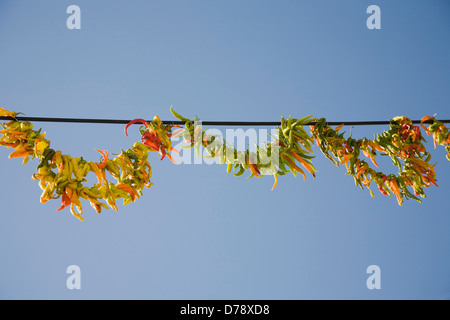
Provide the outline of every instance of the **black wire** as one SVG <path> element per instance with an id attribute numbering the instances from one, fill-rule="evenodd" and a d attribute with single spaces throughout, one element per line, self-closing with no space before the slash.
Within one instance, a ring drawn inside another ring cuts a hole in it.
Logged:
<path id="1" fill-rule="evenodd" d="M 18 116 L 14 118 L 2 116 L 0 120 L 15 120 L 19 121 L 42 122 L 72 123 L 108 124 L 127 124 L 132 120 L 103 119 L 68 118 L 40 117 L 34 117 Z M 200 121 L 203 126 L 215 125 L 216 126 L 277 126 L 281 124 L 280 120 L 277 122 L 245 121 Z M 327 122 L 328 125 L 339 125 L 343 124 L 347 126 L 374 125 L 389 125 L 392 121 L 333 121 L 331 122 Z M 165 124 L 183 125 L 186 123 L 178 120 L 176 121 L 161 121 Z M 412 120 L 412 123 L 416 124 L 420 124 L 422 120 Z M 443 123 L 450 123 L 450 120 L 437 120 Z M 313 125 L 317 122 L 310 122 L 305 125 Z M 432 121 L 426 121 L 423 123 L 432 123 Z"/>

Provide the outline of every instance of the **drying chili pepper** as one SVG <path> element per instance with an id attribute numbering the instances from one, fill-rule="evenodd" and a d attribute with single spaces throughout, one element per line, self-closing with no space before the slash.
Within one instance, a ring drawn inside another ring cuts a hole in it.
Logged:
<path id="1" fill-rule="evenodd" d="M 437 144 L 444 146 L 447 152 L 446 158 L 450 161 L 450 133 L 448 128 L 441 122 L 437 120 L 433 117 L 427 117 L 422 117 L 421 124 L 422 128 L 426 131 L 427 135 L 432 135 L 434 144 L 434 147 L 436 150 Z M 423 123 L 430 122 L 432 122 L 427 129 Z"/>
<path id="2" fill-rule="evenodd" d="M 139 119 L 135 119 L 131 121 L 125 126 L 125 127 L 124 131 L 126 136 L 128 136 L 127 129 L 128 131 L 129 126 L 136 123 L 140 123 L 144 124 L 148 129 L 150 126 L 149 122 L 145 121 L 147 120 Z"/>
<path id="3" fill-rule="evenodd" d="M 161 156 L 161 161 L 167 156 L 171 161 L 175 163 L 175 161 L 169 152 L 175 151 L 179 154 L 178 150 L 173 148 L 170 139 L 175 133 L 171 132 L 173 127 L 179 127 L 181 126 L 169 125 L 163 125 L 162 122 L 158 116 L 155 116 L 151 122 L 141 119 L 136 119 L 129 122 L 125 127 L 125 133 L 128 137 L 128 133 L 127 131 L 129 126 L 136 123 L 140 123 L 144 124 L 145 128 L 144 130 L 141 130 L 141 140 L 145 146 L 146 146 L 152 151 L 157 151 Z"/>
<path id="4" fill-rule="evenodd" d="M 101 170 L 105 168 L 108 162 L 108 151 L 104 150 L 101 150 L 97 149 L 95 150 L 102 154 L 103 158 L 103 161 L 101 163 L 97 163 L 97 165 L 99 168 Z"/>
<path id="5" fill-rule="evenodd" d="M 196 147 L 198 156 L 200 147 L 203 147 L 210 158 L 214 158 L 219 157 L 220 163 L 227 163 L 227 173 L 234 172 L 234 176 L 242 176 L 247 170 L 251 172 L 249 177 L 260 177 L 266 174 L 273 175 L 275 181 L 273 185 L 272 190 L 278 185 L 278 175 L 284 175 L 291 171 L 294 175 L 301 172 L 304 176 L 304 171 L 296 164 L 296 160 L 315 177 L 316 170 L 310 161 L 314 156 L 307 155 L 312 153 L 312 142 L 313 138 L 304 130 L 303 126 L 314 119 L 310 116 L 299 119 L 294 119 L 290 117 L 287 119 L 281 118 L 281 126 L 276 128 L 280 133 L 275 141 L 262 147 L 256 145 L 257 153 L 250 159 L 247 151 L 239 151 L 232 147 L 227 146 L 226 142 L 221 143 L 216 136 L 206 133 L 206 129 L 202 131 L 200 126 L 194 126 L 198 120 L 197 116 L 192 120 L 186 118 L 175 112 L 171 106 L 171 111 L 174 116 L 185 123 L 184 131 L 181 134 L 187 143 L 190 143 L 190 148 Z M 218 142 L 213 145 L 214 140 Z M 273 152 L 276 147 L 277 152 Z"/>
<path id="6" fill-rule="evenodd" d="M 151 167 L 148 161 L 148 155 L 151 150 L 143 144 L 136 144 L 130 149 L 110 160 L 108 151 L 95 149 L 102 154 L 102 161 L 98 163 L 87 161 L 81 158 L 62 154 L 60 150 L 56 151 L 50 148 L 50 143 L 40 129 L 36 131 L 30 122 L 21 122 L 13 120 L 2 125 L 4 130 L 0 130 L 0 146 L 16 149 L 10 154 L 10 158 L 23 157 L 25 162 L 31 157 L 39 159 L 38 172 L 33 175 L 32 179 L 38 181 L 43 192 L 40 198 L 41 203 L 46 203 L 52 199 L 62 198 L 62 203 L 58 211 L 70 206 L 70 210 L 74 216 L 81 220 L 83 211 L 81 199 L 88 200 L 96 212 L 100 213 L 102 208 L 109 208 L 100 200 L 105 200 L 112 209 L 117 210 L 115 199 L 123 198 L 125 205 L 136 200 L 142 193 L 143 188 L 148 188 L 152 185 L 150 181 L 151 173 Z M 98 183 L 90 188 L 83 186 L 87 181 L 86 176 L 92 171 L 97 177 Z M 0 108 L 0 115 L 15 118 L 16 113 L 5 110 Z M 117 180 L 117 184 L 111 183 L 106 176 L 106 170 Z"/>
<path id="7" fill-rule="evenodd" d="M 425 196 L 422 187 L 428 187 L 432 184 L 437 186 L 433 164 L 429 164 L 430 156 L 422 142 L 424 141 L 418 126 L 414 126 L 411 120 L 406 117 L 396 117 L 391 120 L 389 129 L 376 136 L 373 141 L 366 138 L 357 140 L 349 138 L 345 139 L 342 134 L 338 134 L 341 126 L 334 130 L 327 125 L 325 119 L 320 119 L 311 129 L 314 138 L 323 153 L 336 165 L 345 164 L 347 168 L 347 174 L 352 175 L 356 184 L 362 188 L 368 187 L 373 197 L 373 193 L 369 188 L 371 181 L 375 181 L 381 193 L 385 195 L 390 195 L 390 191 L 395 194 L 399 205 L 403 205 L 403 199 L 413 199 L 421 202 L 415 195 Z M 377 152 L 391 157 L 393 164 L 399 168 L 399 175 L 388 175 L 374 170 L 364 161 L 359 158 L 360 150 L 378 168 L 376 160 Z M 440 140 L 444 140 L 445 133 L 441 123 L 436 123 L 434 130 L 428 134 L 435 134 L 437 142 L 437 131 L 442 132 Z M 422 126 L 425 121 L 435 120 L 427 117 L 422 120 Z M 406 188 L 413 187 L 414 195 Z"/>

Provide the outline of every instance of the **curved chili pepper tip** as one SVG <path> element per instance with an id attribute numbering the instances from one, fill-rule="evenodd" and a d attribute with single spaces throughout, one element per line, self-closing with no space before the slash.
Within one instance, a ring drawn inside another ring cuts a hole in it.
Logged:
<path id="1" fill-rule="evenodd" d="M 176 164 L 176 162 L 171 155 L 167 153 L 168 154 L 166 154 L 169 159 L 175 164 Z"/>
<path id="2" fill-rule="evenodd" d="M 378 185 L 378 188 L 380 192 L 384 195 L 388 195 L 388 194 L 384 189 L 382 186 L 383 185 Z"/>
<path id="3" fill-rule="evenodd" d="M 95 149 L 97 151 L 102 154 L 103 158 L 103 159 L 102 163 L 99 163 L 97 164 L 98 166 L 101 170 L 106 167 L 108 161 L 109 155 L 109 154 L 107 150 L 103 150 Z"/>
<path id="4" fill-rule="evenodd" d="M 278 181 L 277 174 L 274 174 L 274 180 L 275 180 L 272 188 L 272 192 L 274 190 L 278 183 Z"/>
<path id="5" fill-rule="evenodd" d="M 180 152 L 176 149 L 173 147 L 171 147 L 170 151 L 176 152 L 179 156 L 181 156 Z"/>
<path id="6" fill-rule="evenodd" d="M 63 210 L 63 209 L 71 204 L 71 200 L 70 199 L 66 193 L 65 191 L 62 196 L 62 204 L 60 208 L 56 210 L 59 211 Z"/>
<path id="7" fill-rule="evenodd" d="M 161 159 L 159 160 L 163 160 L 165 158 L 166 154 L 166 150 L 164 148 L 160 148 L 159 151 L 160 151 L 162 155 L 161 154 Z"/>
<path id="8" fill-rule="evenodd" d="M 149 122 L 145 121 L 147 120 L 139 119 L 135 119 L 131 121 L 125 126 L 125 127 L 124 131 L 126 136 L 128 136 L 127 131 L 128 127 L 133 124 L 137 123 L 141 123 L 145 125 L 147 127 L 151 126 L 150 125 Z"/>

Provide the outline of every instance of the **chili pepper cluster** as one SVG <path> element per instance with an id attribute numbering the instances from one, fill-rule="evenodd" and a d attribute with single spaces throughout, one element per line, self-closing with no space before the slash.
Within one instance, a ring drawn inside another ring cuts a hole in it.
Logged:
<path id="1" fill-rule="evenodd" d="M 174 116 L 185 123 L 184 129 L 179 136 L 183 137 L 190 148 L 196 148 L 198 157 L 200 147 L 204 148 L 210 158 L 219 158 L 219 162 L 227 164 L 227 173 L 234 172 L 235 177 L 243 175 L 246 171 L 250 172 L 249 178 L 267 175 L 273 176 L 275 180 L 272 190 L 277 186 L 278 180 L 278 175 L 284 175 L 290 172 L 295 176 L 299 173 L 306 179 L 305 171 L 299 167 L 301 166 L 315 177 L 316 170 L 311 162 L 313 152 L 311 148 L 312 143 L 312 139 L 303 127 L 307 123 L 311 121 L 312 115 L 301 119 L 281 118 L 281 125 L 277 129 L 278 135 L 273 143 L 266 143 L 262 146 L 256 145 L 256 151 L 252 152 L 249 149 L 245 150 L 239 150 L 229 145 L 225 139 L 219 140 L 216 136 L 208 134 L 206 129 L 196 125 L 199 121 L 198 116 L 191 120 L 182 116 L 175 112 L 171 106 L 171 111 Z"/>
<path id="2" fill-rule="evenodd" d="M 73 215 L 82 221 L 83 209 L 81 199 L 87 200 L 97 213 L 101 213 L 102 208 L 118 211 L 116 200 L 123 199 L 124 206 L 133 202 L 143 194 L 144 188 L 150 188 L 152 171 L 148 159 L 150 152 L 158 152 L 162 160 L 166 157 L 174 162 L 171 152 L 180 153 L 172 146 L 171 137 L 182 137 L 188 145 L 187 148 L 195 148 L 198 156 L 201 147 L 210 158 L 218 158 L 220 163 L 227 165 L 227 172 L 239 177 L 248 171 L 250 177 L 274 176 L 273 190 L 277 185 L 279 176 L 291 173 L 295 176 L 300 173 L 306 180 L 306 171 L 314 177 L 317 171 L 312 162 L 314 155 L 312 147 L 316 144 L 325 156 L 337 166 L 346 165 L 347 173 L 353 177 L 356 185 L 363 189 L 367 187 L 373 198 L 372 183 L 385 195 L 395 195 L 400 206 L 406 198 L 421 201 L 418 197 L 426 197 L 424 189 L 437 184 L 436 180 L 435 165 L 430 164 L 431 156 L 424 146 L 425 141 L 419 126 L 415 126 L 408 117 L 397 117 L 392 119 L 388 129 L 371 139 L 364 138 L 356 140 L 351 137 L 345 138 L 344 133 L 340 133 L 343 124 L 333 129 L 328 125 L 325 118 L 317 119 L 310 116 L 299 119 L 281 118 L 280 126 L 275 128 L 277 133 L 272 142 L 256 146 L 256 151 L 238 150 L 219 137 L 208 133 L 198 125 L 199 118 L 188 119 L 175 112 L 171 106 L 172 114 L 184 123 L 184 128 L 173 124 L 164 125 L 157 115 L 152 121 L 136 119 L 128 123 L 125 128 L 125 135 L 132 124 L 140 123 L 141 142 L 137 142 L 130 148 L 110 159 L 108 151 L 96 149 L 101 155 L 100 162 L 87 161 L 81 157 L 72 157 L 50 148 L 50 142 L 40 130 L 34 130 L 32 122 L 16 120 L 17 113 L 0 108 L 0 117 L 7 117 L 13 119 L 1 125 L 0 135 L 0 145 L 14 150 L 8 158 L 23 158 L 23 164 L 27 163 L 30 157 L 39 161 L 36 173 L 32 175 L 32 179 L 39 182 L 42 193 L 40 200 L 43 204 L 52 199 L 61 199 L 62 203 L 58 211 L 70 206 Z M 427 134 L 432 136 L 435 149 L 438 144 L 444 146 L 448 153 L 446 157 L 450 162 L 450 134 L 448 128 L 441 122 L 432 117 L 424 117 L 420 124 Z M 370 164 L 378 168 L 377 155 L 390 157 L 399 174 L 386 174 L 375 169 Z M 86 186 L 88 176 L 92 171 L 98 182 L 90 187 Z M 310 123 L 314 123 L 310 128 L 309 133 L 303 128 Z M 181 130 L 172 132 L 174 127 Z"/>
<path id="3" fill-rule="evenodd" d="M 134 201 L 142 195 L 142 190 L 151 186 L 151 167 L 148 161 L 150 149 L 147 145 L 137 142 L 130 149 L 123 151 L 113 159 L 109 159 L 109 153 L 104 150 L 98 150 L 102 156 L 99 162 L 87 161 L 81 157 L 72 157 L 50 148 L 50 141 L 45 138 L 45 134 L 35 130 L 30 122 L 12 121 L 2 124 L 0 145 L 10 148 L 15 149 L 8 157 L 13 158 L 23 157 L 23 165 L 28 161 L 29 157 L 38 159 L 39 163 L 36 173 L 32 176 L 33 180 L 39 181 L 39 185 L 43 191 L 40 199 L 43 204 L 52 199 L 62 198 L 62 204 L 58 211 L 70 206 L 71 213 L 79 219 L 83 220 L 82 216 L 83 210 L 81 199 L 89 201 L 92 206 L 99 214 L 103 208 L 118 211 L 116 200 L 123 199 L 124 205 Z M 94 173 L 98 181 L 91 187 L 85 186 L 87 176 L 90 172 Z M 0 108 L 0 116 L 15 118 L 17 114 Z M 114 183 L 107 179 L 106 172 L 117 181 Z"/>
<path id="4" fill-rule="evenodd" d="M 437 186 L 434 165 L 430 164 L 431 155 L 426 150 L 424 144 L 425 140 L 418 126 L 414 126 L 411 120 L 406 117 L 397 117 L 391 120 L 390 129 L 383 132 L 372 140 L 365 138 L 357 140 L 350 137 L 345 139 L 343 133 L 339 133 L 342 126 L 333 129 L 327 125 L 324 118 L 318 120 L 316 124 L 311 126 L 310 131 L 323 154 L 337 166 L 345 164 L 347 170 L 347 174 L 353 177 L 356 185 L 362 188 L 367 187 L 373 198 L 374 194 L 370 187 L 372 180 L 383 195 L 395 195 L 399 205 L 403 204 L 404 199 L 412 199 L 422 202 L 417 196 L 425 197 L 424 188 L 429 188 L 432 184 Z M 398 175 L 392 174 L 385 174 L 372 168 L 365 159 L 369 159 L 375 167 L 379 167 L 376 158 L 377 154 L 391 157 L 392 162 L 398 169 Z M 444 132 L 448 134 L 443 124 L 439 122 L 432 133 L 443 143 L 449 136 L 442 137 Z M 425 117 L 422 122 L 431 120 Z M 361 151 L 365 157 L 361 159 Z"/>
<path id="5" fill-rule="evenodd" d="M 437 144 L 444 146 L 447 152 L 446 158 L 450 161 L 450 133 L 447 127 L 441 122 L 437 120 L 433 117 L 422 117 L 421 124 L 422 128 L 426 131 L 427 135 L 433 135 L 434 147 L 436 149 Z M 424 122 L 429 121 L 433 121 L 428 128 L 425 127 Z"/>
<path id="6" fill-rule="evenodd" d="M 169 152 L 173 151 L 179 154 L 178 150 L 172 147 L 172 144 L 170 138 L 173 136 L 178 134 L 179 132 L 172 133 L 172 127 L 180 127 L 176 125 L 164 125 L 160 119 L 159 116 L 155 116 L 152 122 L 147 121 L 142 119 L 136 119 L 131 121 L 126 125 L 125 130 L 125 135 L 128 136 L 127 130 L 129 126 L 136 123 L 140 123 L 144 124 L 145 128 L 140 128 L 139 130 L 142 136 L 141 140 L 145 146 L 147 146 L 151 151 L 155 151 L 161 153 L 161 161 L 167 156 L 171 161 L 175 163 L 173 158 Z"/>

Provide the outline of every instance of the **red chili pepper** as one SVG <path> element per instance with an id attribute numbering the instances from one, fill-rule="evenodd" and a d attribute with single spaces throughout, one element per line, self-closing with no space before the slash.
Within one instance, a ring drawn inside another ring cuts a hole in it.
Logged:
<path id="1" fill-rule="evenodd" d="M 126 125 L 126 126 L 124 130 L 125 131 L 125 135 L 128 136 L 127 131 L 128 127 L 133 124 L 137 123 L 141 123 L 145 125 L 147 127 L 151 126 L 150 125 L 149 122 L 145 121 L 147 120 L 139 119 L 135 119 L 131 121 Z"/>
<path id="2" fill-rule="evenodd" d="M 352 148 L 349 146 L 347 141 L 345 141 L 344 144 L 346 148 L 349 152 L 353 152 L 353 148 Z"/>
<path id="3" fill-rule="evenodd" d="M 437 187 L 438 187 L 438 186 L 435 180 L 432 178 L 428 176 L 428 180 L 434 185 Z"/>
<path id="4" fill-rule="evenodd" d="M 383 175 L 382 178 L 383 179 L 382 184 L 381 182 L 378 186 L 378 188 L 382 194 L 387 195 L 389 194 L 386 192 L 382 186 L 385 182 L 387 180 L 387 176 L 385 175 Z"/>
<path id="5" fill-rule="evenodd" d="M 414 130 L 416 135 L 415 140 L 420 140 L 420 128 L 418 126 L 414 126 Z"/>
<path id="6" fill-rule="evenodd" d="M 389 194 L 383 189 L 382 184 L 381 184 L 377 186 L 379 187 L 378 188 L 382 194 L 387 195 Z"/>
<path id="7" fill-rule="evenodd" d="M 150 148 L 154 151 L 159 151 L 160 148 L 159 147 L 157 144 L 148 140 L 147 139 L 144 143 L 144 145 L 148 146 Z"/>
<path id="8" fill-rule="evenodd" d="M 278 146 L 286 147 L 286 146 L 283 142 L 279 141 L 277 141 L 273 143 L 273 145 Z"/>
<path id="9" fill-rule="evenodd" d="M 167 153 L 165 149 L 164 148 L 160 148 L 159 150 L 161 153 L 161 160 L 163 160 Z"/>
<path id="10" fill-rule="evenodd" d="M 176 162 L 170 154 L 168 153 L 167 152 L 165 148 L 160 148 L 159 152 L 160 151 L 162 155 L 161 158 L 162 161 L 165 157 L 166 156 L 174 163 L 176 164 Z"/>
<path id="11" fill-rule="evenodd" d="M 153 133 L 148 131 L 144 133 L 141 139 L 141 141 L 148 140 L 157 144 L 160 144 L 161 142 L 161 140 Z"/>

